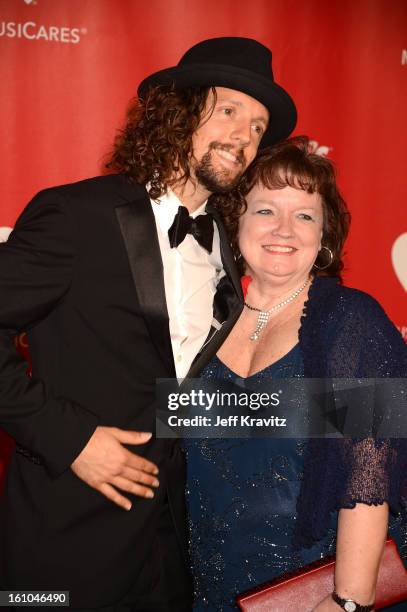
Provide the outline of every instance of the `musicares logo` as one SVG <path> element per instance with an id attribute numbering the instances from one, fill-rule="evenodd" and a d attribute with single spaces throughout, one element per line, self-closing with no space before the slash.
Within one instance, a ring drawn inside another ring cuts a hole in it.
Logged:
<path id="1" fill-rule="evenodd" d="M 9 21 L 11 22 L 2 21 L 0 24 L 0 38 L 18 38 L 33 41 L 43 40 L 49 42 L 66 43 L 77 44 L 81 42 L 81 36 L 87 34 L 87 29 L 76 27 L 72 28 L 64 26 L 57 26 L 53 25 L 49 26 L 38 24 L 34 21 L 19 22 Z M 26 5 L 34 6 L 37 5 L 37 0 L 23 0 Z"/>
<path id="2" fill-rule="evenodd" d="M 87 33 L 86 28 L 74 28 L 55 26 L 51 26 L 39 25 L 32 21 L 20 23 L 14 22 L 6 22 L 2 21 L 0 24 L 0 37 L 9 38 L 23 38 L 31 41 L 44 40 L 49 42 L 68 43 L 77 44 L 81 42 L 81 36 Z"/>
<path id="3" fill-rule="evenodd" d="M 8 227 L 0 227 L 0 243 L 2 242 L 6 242 L 12 230 L 12 228 Z"/>
<path id="4" fill-rule="evenodd" d="M 391 258 L 394 271 L 402 287 L 407 291 L 407 231 L 397 237 L 393 244 L 391 252 Z M 407 326 L 397 326 L 407 344 Z"/>
<path id="5" fill-rule="evenodd" d="M 392 248 L 391 254 L 392 264 L 396 275 L 400 283 L 406 292 L 407 290 L 407 232 L 398 236 L 394 242 Z"/>
<path id="6" fill-rule="evenodd" d="M 314 140 L 310 140 L 309 143 L 309 147 L 308 145 L 309 152 L 314 153 L 323 157 L 326 157 L 328 154 L 332 149 L 332 147 L 321 145 L 316 141 Z"/>

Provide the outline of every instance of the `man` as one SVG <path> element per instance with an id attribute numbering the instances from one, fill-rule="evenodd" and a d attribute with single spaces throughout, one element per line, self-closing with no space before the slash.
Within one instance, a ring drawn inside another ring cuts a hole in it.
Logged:
<path id="1" fill-rule="evenodd" d="M 240 283 L 221 223 L 205 204 L 211 193 L 231 190 L 255 156 L 258 147 L 287 137 L 295 126 L 296 112 L 290 97 L 273 81 L 270 51 L 253 39 L 221 38 L 201 42 L 186 53 L 177 66 L 157 73 L 143 81 L 138 91 L 140 100 L 129 113 L 128 122 L 116 145 L 110 166 L 120 173 L 40 192 L 23 213 L 10 238 L 0 249 L 0 423 L 18 442 L 10 465 L 1 517 L 1 585 L 3 589 L 70 590 L 70 606 L 81 609 L 180 611 L 190 609 L 190 586 L 186 564 L 186 539 L 184 499 L 184 461 L 178 445 L 169 440 L 153 440 L 155 379 L 196 374 L 220 345 L 241 310 Z M 28 329 L 33 366 L 32 379 L 26 377 L 24 364 L 13 349 L 13 335 Z"/>

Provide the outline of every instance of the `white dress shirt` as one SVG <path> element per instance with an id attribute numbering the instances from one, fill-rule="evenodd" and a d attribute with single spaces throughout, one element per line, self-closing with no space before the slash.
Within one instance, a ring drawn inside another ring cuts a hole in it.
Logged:
<path id="1" fill-rule="evenodd" d="M 215 222 L 212 252 L 210 254 L 201 246 L 191 234 L 187 234 L 182 243 L 176 248 L 170 248 L 168 233 L 178 209 L 182 204 L 176 195 L 170 190 L 156 201 L 150 199 L 155 218 L 164 271 L 164 282 L 172 347 L 177 378 L 185 377 L 193 360 L 207 337 L 213 318 L 213 300 L 218 281 L 224 274 L 220 251 L 220 241 L 218 229 Z M 189 216 L 194 217 L 205 213 L 205 203 Z"/>

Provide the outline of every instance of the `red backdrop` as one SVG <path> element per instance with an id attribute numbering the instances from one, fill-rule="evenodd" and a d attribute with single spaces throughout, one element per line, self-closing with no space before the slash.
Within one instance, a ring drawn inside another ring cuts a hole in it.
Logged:
<path id="1" fill-rule="evenodd" d="M 99 173 L 117 127 L 122 123 L 127 102 L 134 95 L 138 82 L 147 74 L 176 63 L 185 49 L 202 39 L 227 35 L 254 37 L 273 49 L 275 77 L 294 97 L 300 112 L 297 133 L 307 133 L 315 142 L 315 149 L 337 161 L 339 181 L 354 217 L 348 247 L 346 282 L 376 296 L 407 338 L 407 216 L 404 209 L 407 198 L 405 147 L 407 142 L 405 115 L 407 104 L 407 2 L 403 0 L 287 0 L 137 0 L 0 0 L 0 81 L 1 85 L 0 142 L 1 183 L 0 188 L 0 241 L 23 207 L 37 190 L 50 185 L 73 181 Z M 7 443 L 1 438 L 0 460 L 7 455 Z"/>

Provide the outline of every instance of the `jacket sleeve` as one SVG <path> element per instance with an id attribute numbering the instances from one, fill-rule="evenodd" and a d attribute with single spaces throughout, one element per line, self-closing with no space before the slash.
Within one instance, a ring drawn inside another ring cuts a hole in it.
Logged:
<path id="1" fill-rule="evenodd" d="M 90 438 L 98 422 L 97 417 L 86 409 L 62 398 L 52 397 L 47 388 L 47 381 L 35 379 L 27 375 L 27 364 L 17 351 L 13 340 L 17 333 L 28 330 L 42 321 L 58 304 L 69 290 L 75 270 L 76 251 L 74 223 L 61 189 L 50 189 L 38 194 L 27 207 L 19 219 L 7 242 L 0 245 L 0 424 L 20 445 L 40 459 L 52 475 L 58 475 L 68 468 Z"/>
<path id="2" fill-rule="evenodd" d="M 344 508 L 352 508 L 358 503 L 376 505 L 387 502 L 394 514 L 405 513 L 407 501 L 407 448 L 405 439 L 375 439 L 371 438 L 357 439 L 344 438 L 319 440 L 314 439 L 309 442 L 301 491 L 298 501 L 298 516 L 296 542 L 302 545 L 309 545 L 323 537 L 329 526 L 331 512 Z M 329 296 L 324 307 L 330 314 L 313 311 L 307 324 L 313 329 L 305 336 L 311 339 L 305 352 L 320 353 L 319 358 L 324 365 L 319 367 L 318 375 L 333 378 L 407 378 L 407 347 L 398 331 L 375 300 L 366 294 L 344 290 L 339 299 L 333 297 L 329 305 Z M 395 389 L 404 388 L 396 384 Z"/>

